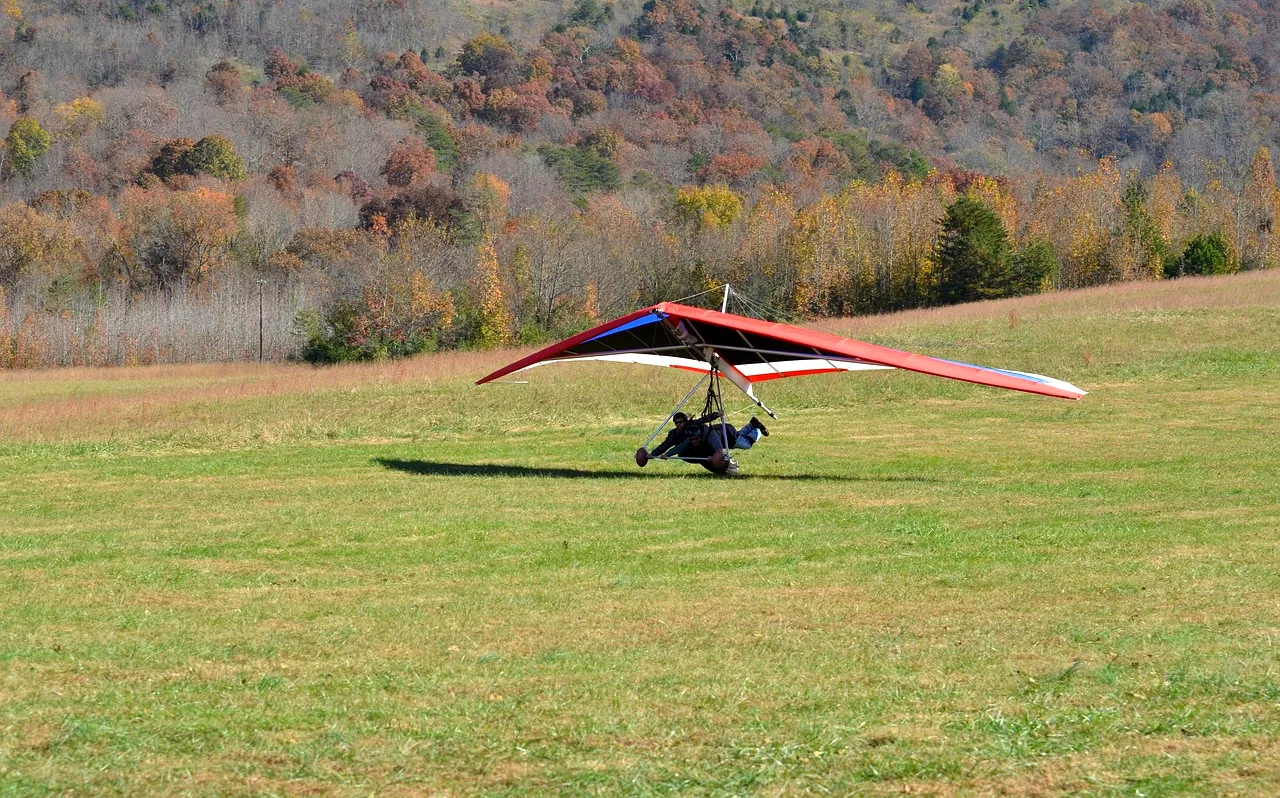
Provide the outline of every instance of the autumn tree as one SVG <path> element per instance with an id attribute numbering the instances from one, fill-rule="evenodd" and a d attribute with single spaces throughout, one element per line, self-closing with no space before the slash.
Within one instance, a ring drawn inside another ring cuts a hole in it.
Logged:
<path id="1" fill-rule="evenodd" d="M 70 223 L 54 214 L 40 212 L 20 202 L 0 207 L 0 285 L 11 285 L 24 275 L 38 272 L 47 275 L 73 275 L 82 262 L 82 251 L 79 239 Z"/>
<path id="2" fill-rule="evenodd" d="M 166 141 L 151 161 L 149 171 L 161 180 L 168 181 L 177 176 L 195 176 L 203 173 L 216 178 L 229 181 L 243 180 L 248 176 L 244 163 L 229 140 L 222 136 L 212 135 L 195 142 L 187 138 L 180 138 Z"/>
<path id="3" fill-rule="evenodd" d="M 57 128 L 58 135 L 73 140 L 78 140 L 99 127 L 105 121 L 105 111 L 100 101 L 87 97 L 80 97 L 54 107 L 54 116 L 58 123 Z"/>
<path id="4" fill-rule="evenodd" d="M 763 158 L 739 151 L 717 154 L 696 172 L 697 179 L 706 183 L 729 183 L 736 184 L 768 165 L 768 161 Z"/>
<path id="5" fill-rule="evenodd" d="M 44 76 L 38 70 L 27 70 L 18 79 L 17 86 L 14 93 L 19 105 L 20 112 L 24 114 L 30 113 L 43 100 Z"/>
<path id="6" fill-rule="evenodd" d="M 1136 268 L 1125 270 L 1127 276 L 1159 277 L 1170 252 L 1167 243 L 1162 236 L 1149 209 L 1151 192 L 1147 183 L 1134 173 L 1129 175 L 1121 197 L 1124 231 L 1120 245 L 1128 250 L 1127 254 L 1136 264 Z"/>
<path id="7" fill-rule="evenodd" d="M 825 239 L 821 248 L 840 260 L 836 264 L 817 266 L 818 273 L 842 275 L 827 291 L 833 312 L 848 313 L 882 312 L 922 306 L 933 300 L 936 278 L 937 234 L 939 222 L 953 196 L 947 183 L 927 184 L 906 178 L 892 169 L 876 184 L 853 183 L 832 204 L 817 208 L 809 226 Z"/>
<path id="8" fill-rule="evenodd" d="M 1099 284 L 1128 277 L 1116 258 L 1118 251 L 1114 244 L 1117 230 L 1123 229 L 1121 196 L 1122 178 L 1112 159 L 1101 159 L 1095 171 L 1068 177 L 1053 178 L 1034 193 L 1032 211 L 1028 220 L 1029 234 L 1049 239 L 1061 264 L 1061 287 L 1074 288 Z"/>
<path id="9" fill-rule="evenodd" d="M 380 172 L 391 186 L 406 187 L 422 181 L 435 171 L 436 161 L 434 153 L 424 145 L 420 139 L 412 136 L 406 136 L 394 147 Z"/>
<path id="10" fill-rule="evenodd" d="M 179 174 L 189 174 L 186 157 L 195 145 L 195 141 L 188 138 L 177 138 L 165 142 L 151 161 L 148 171 L 163 181 L 167 181 Z"/>
<path id="11" fill-rule="evenodd" d="M 512 236 L 517 246 L 508 258 L 506 271 L 512 284 L 506 298 L 506 306 L 512 313 L 517 334 L 522 342 L 534 342 L 553 334 L 571 331 L 581 319 L 576 316 L 583 306 L 584 293 L 590 281 L 583 255 L 583 249 L 587 241 L 587 232 L 580 218 L 565 219 L 527 219 L 521 226 L 517 235 Z"/>
<path id="12" fill-rule="evenodd" d="M 543 85 L 535 83 L 530 83 L 509 87 L 501 87 L 491 90 L 486 97 L 482 115 L 490 122 L 504 126 L 516 132 L 526 132 L 534 130 L 545 115 L 553 110 L 546 98 Z"/>
<path id="13" fill-rule="evenodd" d="M 273 80 L 301 75 L 306 73 L 306 67 L 303 62 L 290 56 L 279 48 L 272 48 L 267 54 L 264 64 L 264 72 L 267 77 Z"/>
<path id="14" fill-rule="evenodd" d="M 342 193 L 354 203 L 361 205 L 368 202 L 375 197 L 367 181 L 351 170 L 345 170 L 334 177 L 334 181 L 340 189 Z"/>
<path id="15" fill-rule="evenodd" d="M 403 221 L 412 217 L 429 220 L 451 227 L 455 226 L 466 210 L 462 196 L 449 185 L 441 185 L 431 181 L 410 186 L 394 194 L 381 193 L 361 207 L 359 214 L 362 228 L 371 229 L 376 218 L 381 218 L 383 223 L 390 228 L 395 228 Z"/>
<path id="16" fill-rule="evenodd" d="M 812 261 L 802 255 L 811 253 L 796 230 L 797 203 L 791 194 L 778 188 L 770 188 L 765 190 L 752 206 L 743 226 L 742 234 L 735 246 L 728 280 L 764 306 L 781 309 L 785 313 L 793 313 L 816 298 L 804 289 L 811 285 L 805 268 L 812 265 Z"/>
<path id="17" fill-rule="evenodd" d="M 724 185 L 718 186 L 687 186 L 678 190 L 674 202 L 674 210 L 677 218 L 686 223 L 691 224 L 697 229 L 727 228 L 742 214 L 743 206 L 741 197 Z"/>
<path id="18" fill-rule="evenodd" d="M 247 175 L 244 163 L 229 140 L 219 135 L 210 135 L 199 140 L 183 157 L 184 172 L 193 175 L 203 173 L 222 180 L 231 181 L 243 180 Z"/>
<path id="19" fill-rule="evenodd" d="M 599 127 L 585 133 L 578 145 L 581 149 L 593 151 L 606 158 L 611 159 L 615 157 L 622 140 L 618 133 L 606 127 Z"/>
<path id="20" fill-rule="evenodd" d="M 307 338 L 302 357 L 311 362 L 340 362 L 358 360 L 380 360 L 434 350 L 443 343 L 449 343 L 455 316 L 453 294 L 437 288 L 436 278 L 441 272 L 441 260 L 448 251 L 451 236 L 446 229 L 428 221 L 409 219 L 396 230 L 394 248 L 377 247 L 368 279 L 353 292 L 348 292 L 332 304 L 323 318 L 316 312 L 305 312 L 296 320 Z M 306 246 L 296 250 L 315 256 L 314 246 L 321 243 L 326 248 L 340 242 L 344 250 L 353 241 L 337 242 L 308 234 Z"/>
<path id="21" fill-rule="evenodd" d="M 1237 204 L 1236 223 L 1238 243 L 1244 268 L 1258 268 L 1280 264 L 1280 249 L 1276 237 L 1277 214 L 1280 214 L 1280 191 L 1277 187 L 1274 167 L 1269 149 L 1262 146 L 1254 155 L 1242 192 Z"/>
<path id="22" fill-rule="evenodd" d="M 484 87 L 486 91 L 511 85 L 519 81 L 519 64 L 513 46 L 502 37 L 487 33 L 482 33 L 465 42 L 456 60 L 456 68 L 460 75 L 476 75 L 484 78 Z"/>
<path id="23" fill-rule="evenodd" d="M 206 72 L 204 85 L 206 90 L 212 95 L 216 104 L 225 105 L 235 100 L 244 91 L 238 69 L 231 62 L 224 60 L 218 62 Z"/>
<path id="24" fill-rule="evenodd" d="M 476 219 L 483 234 L 495 235 L 501 231 L 507 219 L 511 190 L 508 183 L 495 175 L 477 171 L 471 180 L 467 188 L 464 199 L 467 209 Z"/>
<path id="25" fill-rule="evenodd" d="M 50 134 L 33 118 L 24 116 L 17 119 L 12 125 L 5 140 L 8 157 L 8 164 L 13 173 L 25 176 L 31 173 L 38 159 L 48 150 L 52 140 Z"/>
<path id="26" fill-rule="evenodd" d="M 124 246 L 119 253 L 126 276 L 132 284 L 141 286 L 149 282 L 160 287 L 169 288 L 184 281 L 196 287 L 225 265 L 229 246 L 239 226 L 232 195 L 202 187 L 186 192 L 170 192 L 161 187 L 148 190 L 128 189 L 122 200 Z"/>
<path id="27" fill-rule="evenodd" d="M 477 248 L 473 285 L 476 306 L 474 335 L 476 344 L 482 348 L 492 349 L 510 342 L 512 321 L 504 300 L 500 268 L 492 239 L 486 237 Z"/>

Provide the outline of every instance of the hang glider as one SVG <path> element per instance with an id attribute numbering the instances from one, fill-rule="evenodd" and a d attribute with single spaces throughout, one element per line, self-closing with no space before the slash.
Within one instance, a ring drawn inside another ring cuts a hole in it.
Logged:
<path id="1" fill-rule="evenodd" d="M 754 394 L 753 384 L 780 378 L 875 369 L 900 369 L 956 380 L 1065 399 L 1079 399 L 1087 393 L 1070 383 L 1040 375 L 962 363 L 911 353 L 789 325 L 673 303 L 661 303 L 623 316 L 547 347 L 481 378 L 476 384 L 488 383 L 515 372 L 557 362 L 588 361 L 639 363 L 699 372 L 732 382 L 756 404 L 777 418 Z"/>

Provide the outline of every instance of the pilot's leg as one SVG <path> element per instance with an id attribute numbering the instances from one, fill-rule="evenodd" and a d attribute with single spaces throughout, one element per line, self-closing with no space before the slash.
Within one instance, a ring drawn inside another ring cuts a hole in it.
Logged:
<path id="1" fill-rule="evenodd" d="M 713 450 L 721 450 L 733 448 L 742 448 L 737 446 L 737 442 L 739 438 L 739 433 L 737 429 L 731 425 L 725 424 L 722 430 L 721 424 L 715 424 L 712 428 L 707 441 Z M 729 442 L 725 446 L 725 440 Z M 721 438 L 723 432 L 725 437 Z"/>

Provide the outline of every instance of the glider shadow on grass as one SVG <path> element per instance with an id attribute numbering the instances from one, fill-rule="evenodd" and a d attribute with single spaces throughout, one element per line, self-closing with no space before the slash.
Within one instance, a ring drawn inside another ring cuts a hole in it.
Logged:
<path id="1" fill-rule="evenodd" d="M 457 463 L 385 458 L 373 458 L 375 462 L 387 469 L 425 476 L 451 476 L 530 477 L 573 479 L 677 479 L 701 475 L 702 469 L 679 472 L 597 471 L 558 467 L 547 468 L 483 463 Z M 923 482 L 934 481 L 923 477 L 898 476 L 880 477 L 856 477 L 837 475 L 813 474 L 754 475 L 749 474 L 734 478 L 785 481 L 835 481 L 890 482 L 906 481 Z"/>

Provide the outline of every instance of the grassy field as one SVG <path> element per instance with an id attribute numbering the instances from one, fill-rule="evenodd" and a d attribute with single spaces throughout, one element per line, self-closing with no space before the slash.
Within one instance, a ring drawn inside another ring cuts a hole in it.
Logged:
<path id="1" fill-rule="evenodd" d="M 827 325 L 882 344 L 1066 378 L 1093 393 L 1077 404 L 891 372 L 767 382 L 760 392 L 781 413 L 770 438 L 740 457 L 746 476 L 728 481 L 673 462 L 636 469 L 629 456 L 691 379 L 681 373 L 602 365 L 537 369 L 523 386 L 470 384 L 514 353 L 465 354 L 335 370 L 251 365 L 0 373 L 0 794 L 887 794 L 1280 794 L 1280 274 L 1256 274 L 1049 296 Z"/>

